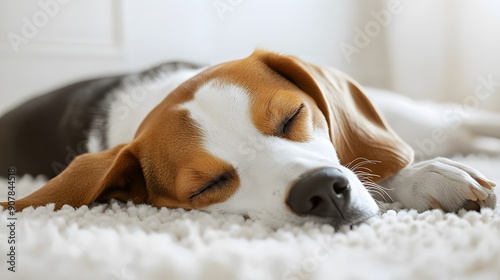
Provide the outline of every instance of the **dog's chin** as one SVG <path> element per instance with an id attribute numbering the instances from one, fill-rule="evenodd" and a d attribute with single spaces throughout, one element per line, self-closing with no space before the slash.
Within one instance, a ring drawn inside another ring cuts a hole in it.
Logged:
<path id="1" fill-rule="evenodd" d="M 358 215 L 351 217 L 348 219 L 328 218 L 324 219 L 323 223 L 328 224 L 335 228 L 335 229 L 339 229 L 345 227 L 352 228 L 354 227 L 365 223 L 379 214 L 379 212 L 374 212 L 370 213 L 362 213 Z"/>
<path id="2" fill-rule="evenodd" d="M 371 213 L 373 214 L 363 216 L 358 219 L 353 220 L 348 223 L 341 225 L 337 226 L 333 226 L 336 228 L 345 227 L 343 226 L 348 227 L 351 229 L 355 227 L 360 225 L 369 223 L 381 213 L 379 212 L 375 212 L 377 213 Z"/>
<path id="3" fill-rule="evenodd" d="M 297 226 L 302 226 L 308 223 L 314 223 L 319 225 L 326 224 L 331 226 L 338 230 L 346 227 L 351 228 L 364 223 L 375 217 L 379 214 L 379 210 L 373 211 L 352 212 L 348 218 L 336 217 L 328 217 L 306 216 L 308 215 L 300 216 L 292 213 L 288 213 L 284 215 L 275 215 L 271 214 L 263 215 L 263 212 L 258 215 L 244 215 L 245 219 L 249 219 L 260 222 L 275 230 L 282 228 L 288 225 Z"/>

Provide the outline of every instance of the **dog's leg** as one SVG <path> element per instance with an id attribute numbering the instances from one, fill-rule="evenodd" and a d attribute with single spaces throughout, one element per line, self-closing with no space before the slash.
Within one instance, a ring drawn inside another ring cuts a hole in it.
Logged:
<path id="1" fill-rule="evenodd" d="M 424 211 L 429 209 L 438 208 L 451 212 L 456 211 L 462 208 L 478 210 L 481 207 L 487 207 L 494 208 L 496 204 L 496 198 L 493 190 L 495 183 L 487 179 L 477 171 L 463 164 L 444 158 L 436 158 L 406 167 L 394 176 L 380 183 L 385 189 L 388 195 L 395 202 L 400 202 L 404 207 Z"/>
<path id="2" fill-rule="evenodd" d="M 500 115 L 498 112 L 482 111 L 478 111 L 473 114 L 468 118 L 464 119 L 464 125 L 469 131 L 475 135 L 479 136 L 490 137 L 500 139 Z"/>
<path id="3" fill-rule="evenodd" d="M 439 156 L 450 156 L 458 154 L 483 153 L 493 156 L 500 156 L 500 114 L 478 110 L 467 111 L 459 104 L 430 102 L 413 100 L 407 97 L 387 91 L 373 88 L 365 88 L 367 94 L 376 107 L 381 111 L 385 119 L 397 134 L 414 149 L 416 158 L 420 160 L 429 159 Z M 481 137 L 490 137 L 486 143 L 482 141 Z"/>

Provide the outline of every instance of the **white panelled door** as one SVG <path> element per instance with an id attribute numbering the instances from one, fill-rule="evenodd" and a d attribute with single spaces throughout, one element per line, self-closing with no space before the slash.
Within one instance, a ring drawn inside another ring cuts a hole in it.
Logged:
<path id="1" fill-rule="evenodd" d="M 101 71 L 105 72 L 120 68 L 123 63 L 123 28 L 120 1 L 84 0 L 45 0 L 31 1 L 1 0 L 0 8 L 0 112 L 19 103 L 33 95 L 39 94 L 59 84 L 73 81 L 80 78 L 93 75 L 97 72 Z"/>

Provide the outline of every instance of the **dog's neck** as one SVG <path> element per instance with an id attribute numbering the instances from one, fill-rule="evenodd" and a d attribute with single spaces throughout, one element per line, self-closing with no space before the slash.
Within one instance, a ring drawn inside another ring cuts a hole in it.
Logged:
<path id="1" fill-rule="evenodd" d="M 185 81 L 197 74 L 202 69 L 180 69 L 176 71 L 166 71 L 157 73 L 141 80 L 135 78 L 125 79 L 122 86 L 110 93 L 106 100 L 102 105 L 102 110 L 108 111 L 107 120 L 106 122 L 99 118 L 94 119 L 91 131 L 98 133 L 90 133 L 88 141 L 88 148 L 89 152 L 98 152 L 117 145 L 130 142 L 142 122 L 153 108 L 157 106 L 169 93 Z M 105 146 L 99 145 L 103 132 L 106 136 L 107 142 Z"/>

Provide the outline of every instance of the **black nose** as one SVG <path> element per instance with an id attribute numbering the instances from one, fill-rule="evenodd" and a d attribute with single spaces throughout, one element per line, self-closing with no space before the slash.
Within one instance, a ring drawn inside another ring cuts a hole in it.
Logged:
<path id="1" fill-rule="evenodd" d="M 350 199 L 350 188 L 348 179 L 340 170 L 328 167 L 313 171 L 302 176 L 292 187 L 287 198 L 286 202 L 294 213 L 301 215 L 312 215 L 322 217 L 335 217 L 344 219 L 345 215 Z"/>

